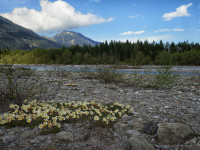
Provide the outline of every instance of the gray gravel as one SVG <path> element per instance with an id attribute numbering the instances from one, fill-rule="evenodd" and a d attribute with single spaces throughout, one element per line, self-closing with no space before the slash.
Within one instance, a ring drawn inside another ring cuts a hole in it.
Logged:
<path id="1" fill-rule="evenodd" d="M 162 88 L 154 89 L 156 88 L 135 87 L 125 83 L 103 83 L 96 79 L 87 79 L 82 77 L 77 73 L 72 73 L 67 77 L 63 77 L 52 75 L 45 71 L 37 71 L 37 74 L 41 76 L 40 78 L 46 82 L 51 82 L 52 87 L 58 80 L 62 79 L 63 84 L 52 100 L 61 101 L 92 100 L 101 101 L 106 103 L 110 102 L 129 103 L 134 109 L 131 116 L 122 118 L 119 122 L 133 126 L 131 131 L 128 127 L 128 132 L 123 133 L 115 131 L 113 128 L 109 129 L 95 128 L 91 129 L 84 124 L 65 124 L 62 130 L 73 133 L 74 141 L 70 142 L 66 145 L 64 142 L 55 140 L 54 135 L 38 136 L 29 140 L 27 139 L 23 141 L 17 138 L 16 135 L 29 130 L 25 128 L 16 129 L 10 129 L 8 130 L 0 127 L 0 146 L 5 147 L 5 149 L 26 149 L 49 149 L 50 146 L 53 149 L 98 149 L 117 149 L 122 150 L 127 148 L 127 143 L 130 133 L 137 131 L 142 132 L 143 125 L 147 122 L 155 122 L 159 126 L 163 123 L 181 123 L 187 125 L 198 135 L 186 142 L 175 145 L 163 145 L 156 142 L 156 135 L 149 136 L 144 133 L 144 137 L 157 149 L 169 150 L 194 149 L 193 146 L 200 145 L 200 82 L 198 78 L 193 76 L 181 76 L 178 83 L 171 88 Z M 48 87 L 49 94 L 54 93 L 54 89 L 50 86 Z M 68 86 L 64 84 L 77 84 L 77 86 Z"/>

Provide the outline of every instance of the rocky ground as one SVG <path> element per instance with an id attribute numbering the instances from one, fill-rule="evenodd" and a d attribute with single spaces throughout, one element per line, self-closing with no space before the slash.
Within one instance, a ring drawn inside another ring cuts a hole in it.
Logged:
<path id="1" fill-rule="evenodd" d="M 70 124 L 64 124 L 60 133 L 47 135 L 40 135 L 40 131 L 37 127 L 32 130 L 22 127 L 17 127 L 10 129 L 6 129 L 0 126 L 0 145 L 1 149 L 22 149 L 27 150 L 36 149 L 47 150 L 68 149 L 73 150 L 80 149 L 91 150 L 95 149 L 116 150 L 149 150 L 153 149 L 164 150 L 200 150 L 200 82 L 197 77 L 187 76 L 181 76 L 177 84 L 176 84 L 171 88 L 158 88 L 136 87 L 130 85 L 126 83 L 103 83 L 96 79 L 86 79 L 76 73 L 70 73 L 69 77 L 62 77 L 63 84 L 57 92 L 53 100 L 60 101 L 91 100 L 106 102 L 129 103 L 134 109 L 130 116 L 125 115 L 111 128 L 91 127 L 87 122 Z M 52 83 L 52 87 L 49 87 L 49 93 L 54 93 L 53 84 L 55 81 L 60 80 L 58 76 L 50 75 L 43 71 L 38 71 L 38 74 L 42 80 Z M 78 84 L 75 86 L 65 85 L 65 84 Z"/>

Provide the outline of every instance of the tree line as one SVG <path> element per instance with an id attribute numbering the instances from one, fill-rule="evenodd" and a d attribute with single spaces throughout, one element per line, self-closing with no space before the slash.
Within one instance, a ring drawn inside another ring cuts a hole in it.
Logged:
<path id="1" fill-rule="evenodd" d="M 2 63 L 2 58 L 12 61 L 13 63 L 28 64 L 117 64 L 140 65 L 154 64 L 157 65 L 164 65 L 168 64 L 173 65 L 200 65 L 200 43 L 189 43 L 188 41 L 180 42 L 176 44 L 174 42 L 168 43 L 170 42 L 163 43 L 162 41 L 156 42 L 148 42 L 147 40 L 143 42 L 138 40 L 137 42 L 131 42 L 127 40 L 126 42 L 115 41 L 107 42 L 108 41 L 103 42 L 98 45 L 94 46 L 88 45 L 80 46 L 76 45 L 68 47 L 64 47 L 56 49 L 36 49 L 28 51 L 20 50 L 0 50 L 1 61 Z"/>

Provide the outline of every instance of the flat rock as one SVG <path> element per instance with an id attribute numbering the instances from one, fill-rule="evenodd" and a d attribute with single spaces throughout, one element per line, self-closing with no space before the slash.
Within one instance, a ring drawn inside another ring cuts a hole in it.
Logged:
<path id="1" fill-rule="evenodd" d="M 131 126 L 130 126 L 127 124 L 123 124 L 119 122 L 118 122 L 113 126 L 116 131 L 119 132 L 126 132 L 127 130 L 131 130 L 132 129 Z"/>
<path id="2" fill-rule="evenodd" d="M 39 134 L 39 132 L 35 132 L 34 130 L 29 130 L 31 131 L 26 131 L 20 135 L 21 140 L 22 139 L 24 139 L 28 138 L 28 139 L 37 137 Z"/>
<path id="3" fill-rule="evenodd" d="M 57 133 L 55 137 L 56 140 L 60 140 L 69 141 L 73 141 L 73 136 L 72 132 L 63 131 L 58 133 Z"/>

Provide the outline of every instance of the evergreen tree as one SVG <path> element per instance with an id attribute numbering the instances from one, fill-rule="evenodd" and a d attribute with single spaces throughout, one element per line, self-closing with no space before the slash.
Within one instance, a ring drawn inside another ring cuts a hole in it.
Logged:
<path id="1" fill-rule="evenodd" d="M 169 50 L 170 48 L 170 53 L 175 53 L 176 51 L 176 47 L 174 42 L 173 41 L 170 45 Z"/>

